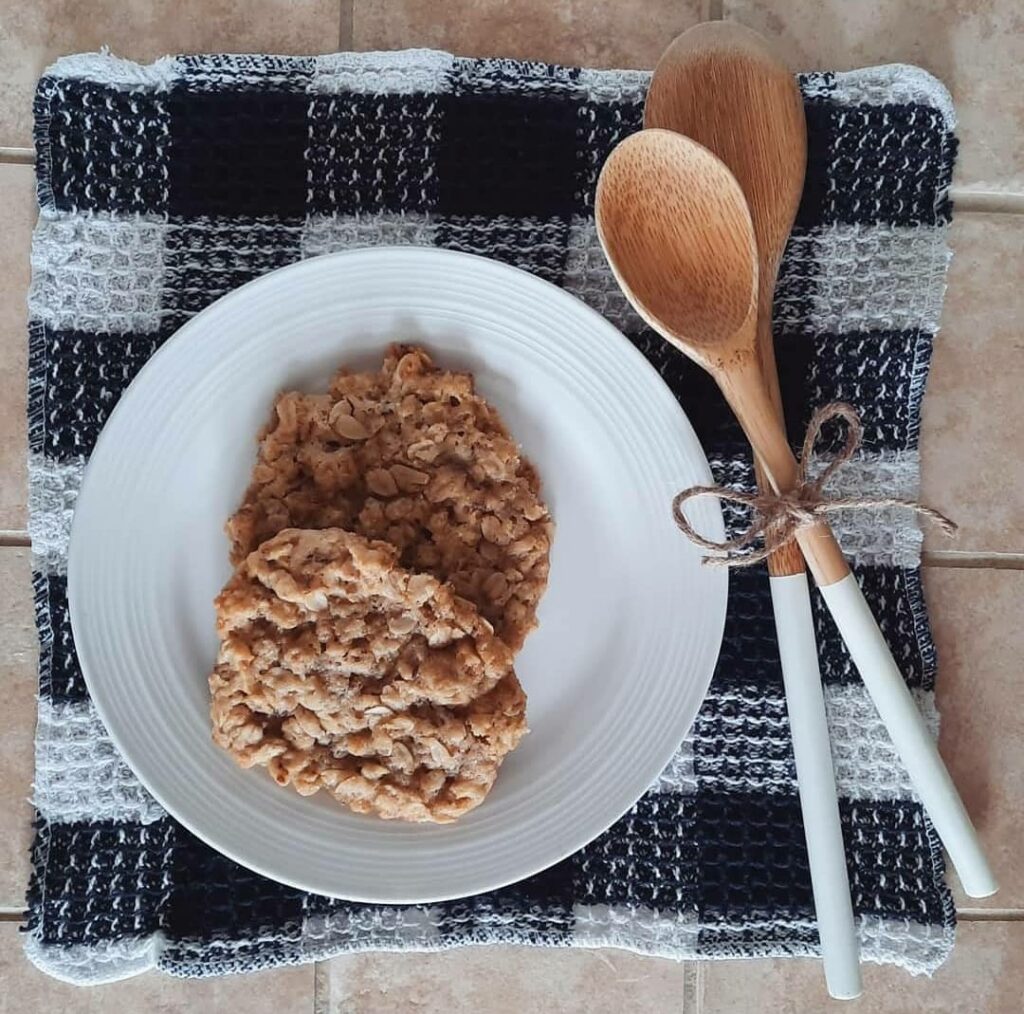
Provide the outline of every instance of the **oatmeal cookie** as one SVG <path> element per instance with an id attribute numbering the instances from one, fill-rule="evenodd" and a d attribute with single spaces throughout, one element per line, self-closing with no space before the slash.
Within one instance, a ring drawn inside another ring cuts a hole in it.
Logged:
<path id="1" fill-rule="evenodd" d="M 390 348 L 378 373 L 338 372 L 327 395 L 281 394 L 261 439 L 253 479 L 239 510 L 228 522 L 232 559 L 237 565 L 263 541 L 287 527 L 343 527 L 399 548 L 402 567 L 434 575 L 474 605 L 515 652 L 535 625 L 537 604 L 547 584 L 552 521 L 540 497 L 540 481 L 492 407 L 475 392 L 471 375 L 439 370 L 422 349 L 397 345 Z"/>
<path id="2" fill-rule="evenodd" d="M 411 573 L 398 566 L 398 549 L 336 528 L 317 530 L 285 529 L 245 558 L 216 601 L 221 648 L 210 680 L 214 739 L 244 767 L 264 764 L 276 781 L 307 795 L 323 787 L 351 809 L 391 818 L 447 822 L 478 804 L 489 791 L 503 759 L 525 732 L 525 696 L 512 669 L 512 653 L 472 605 L 432 575 Z"/>

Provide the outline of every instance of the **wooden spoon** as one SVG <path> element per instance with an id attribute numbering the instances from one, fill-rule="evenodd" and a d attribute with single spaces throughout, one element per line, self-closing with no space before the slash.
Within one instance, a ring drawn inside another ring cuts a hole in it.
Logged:
<path id="1" fill-rule="evenodd" d="M 798 466 L 769 396 L 757 347 L 757 257 L 753 225 L 741 187 L 725 165 L 703 146 L 671 131 L 651 129 L 630 136 L 613 151 L 602 171 L 596 191 L 597 232 L 614 274 L 636 310 L 658 332 L 710 372 L 730 404 L 776 491 L 791 491 L 798 482 Z M 856 666 L 968 895 L 980 898 L 995 893 L 996 883 L 964 806 L 860 589 L 826 525 L 800 531 L 799 544 Z"/>
<path id="2" fill-rule="evenodd" d="M 669 46 L 656 67 L 646 101 L 644 126 L 668 129 L 692 138 L 717 155 L 734 174 L 748 202 L 758 254 L 757 346 L 765 381 L 779 424 L 784 426 L 772 331 L 772 306 L 777 273 L 802 195 L 807 156 L 806 127 L 802 97 L 793 76 L 760 35 L 734 22 L 707 22 L 686 31 Z M 850 1000 L 862 994 L 858 941 L 854 920 L 806 570 L 800 548 L 794 541 L 772 553 L 767 560 L 825 977 L 830 996 Z M 768 477 L 755 459 L 755 474 L 761 492 L 771 492 Z"/>
<path id="3" fill-rule="evenodd" d="M 790 70 L 773 54 L 763 37 L 735 22 L 703 22 L 679 36 L 663 54 L 654 73 L 645 106 L 644 126 L 668 129 L 692 138 L 719 157 L 738 180 L 750 208 L 758 257 L 758 309 L 757 342 L 768 390 L 781 420 L 782 410 L 771 327 L 773 298 L 777 274 L 802 195 L 807 155 L 806 128 L 802 97 Z M 795 574 L 805 570 L 798 546 L 792 544 L 772 556 L 768 567 L 772 574 Z"/>

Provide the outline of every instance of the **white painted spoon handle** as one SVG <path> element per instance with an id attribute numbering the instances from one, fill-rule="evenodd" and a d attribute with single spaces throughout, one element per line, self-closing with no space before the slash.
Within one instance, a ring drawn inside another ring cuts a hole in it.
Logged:
<path id="1" fill-rule="evenodd" d="M 939 754 L 935 740 L 922 717 L 853 575 L 849 574 L 841 580 L 819 588 L 851 655 L 852 659 L 907 770 L 911 781 L 947 852 L 967 896 L 980 898 L 995 894 L 998 885 L 983 853 L 975 830 L 950 776 Z"/>
<path id="2" fill-rule="evenodd" d="M 855 928 L 826 716 L 806 573 L 770 577 L 770 584 L 791 730 L 815 908 L 827 988 L 833 999 L 854 999 L 862 993 L 858 940 Z"/>

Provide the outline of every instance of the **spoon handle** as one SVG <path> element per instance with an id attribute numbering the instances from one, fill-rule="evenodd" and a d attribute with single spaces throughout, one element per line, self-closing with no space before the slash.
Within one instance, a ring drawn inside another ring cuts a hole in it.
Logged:
<path id="1" fill-rule="evenodd" d="M 829 995 L 836 999 L 852 999 L 862 995 L 859 944 L 852 905 L 838 800 L 806 568 L 800 547 L 794 541 L 770 554 L 767 564 L 794 757 L 824 974 Z M 757 342 L 765 384 L 778 422 L 785 428 L 771 322 L 774 272 L 761 266 Z M 755 457 L 755 476 L 760 492 L 771 493 L 771 483 L 759 459 Z"/>
<path id="2" fill-rule="evenodd" d="M 794 756 L 798 788 L 824 974 L 829 995 L 836 999 L 854 999 L 862 994 L 859 943 L 853 911 L 839 807 L 806 568 L 800 548 L 794 541 L 772 553 L 767 561 L 771 594 Z M 756 342 L 760 357 L 764 380 L 778 422 L 785 428 L 771 323 L 774 271 L 762 265 Z M 771 493 L 770 479 L 755 456 L 755 477 L 761 493 Z"/>
<path id="3" fill-rule="evenodd" d="M 934 738 L 919 711 L 886 642 L 828 525 L 822 524 L 798 532 L 798 541 L 821 593 L 919 797 L 951 859 L 966 893 L 972 897 L 986 897 L 996 892 L 997 885 L 965 807 L 940 756 Z M 788 492 L 798 483 L 798 464 L 774 410 L 756 356 L 738 357 L 714 375 L 777 492 Z"/>
<path id="4" fill-rule="evenodd" d="M 860 675 L 908 773 L 912 784 L 945 847 L 966 894 L 980 899 L 994 894 L 998 886 L 969 816 L 937 748 L 936 742 L 906 685 L 852 572 L 846 579 L 819 588 Z"/>
<path id="5" fill-rule="evenodd" d="M 834 999 L 853 999 L 862 993 L 858 940 L 853 913 L 842 831 L 806 571 L 769 577 L 804 828 L 815 911 L 827 989 Z"/>

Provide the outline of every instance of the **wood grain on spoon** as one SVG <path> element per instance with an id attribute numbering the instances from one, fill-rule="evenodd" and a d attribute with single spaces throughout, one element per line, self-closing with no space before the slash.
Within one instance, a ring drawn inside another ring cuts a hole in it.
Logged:
<path id="1" fill-rule="evenodd" d="M 760 35 L 734 22 L 713 22 L 696 26 L 677 38 L 664 54 L 656 67 L 645 106 L 645 126 L 682 133 L 708 148 L 730 168 L 748 201 L 758 253 L 758 298 L 757 343 L 767 388 L 780 421 L 783 417 L 772 331 L 772 306 L 778 270 L 801 198 L 806 164 L 806 126 L 802 98 L 791 72 L 773 53 Z M 767 563 L 771 575 L 798 574 L 805 569 L 799 546 L 792 542 L 771 555 Z M 771 491 L 764 470 L 755 461 L 758 485 L 764 491 Z"/>
<path id="2" fill-rule="evenodd" d="M 626 139 L 611 153 L 598 180 L 595 217 L 599 236 L 615 276 L 639 313 L 658 332 L 710 372 L 728 400 L 775 489 L 788 492 L 798 484 L 798 466 L 766 384 L 757 339 L 758 301 L 758 264 L 753 226 L 743 190 L 724 164 L 702 145 L 671 131 L 650 128 Z M 818 584 L 829 585 L 841 580 L 851 572 L 829 528 L 818 526 L 799 532 L 800 548 Z"/>

